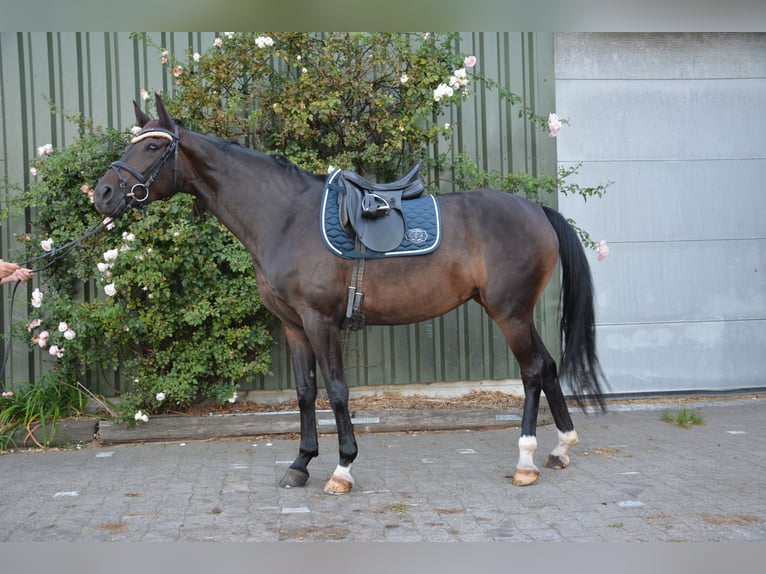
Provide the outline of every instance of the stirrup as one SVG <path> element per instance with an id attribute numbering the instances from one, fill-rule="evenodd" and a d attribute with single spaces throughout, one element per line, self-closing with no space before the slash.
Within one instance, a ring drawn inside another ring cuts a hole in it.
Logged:
<path id="1" fill-rule="evenodd" d="M 362 215 L 365 217 L 377 218 L 378 217 L 387 216 L 390 212 L 391 206 L 388 200 L 377 193 L 370 192 L 364 194 L 362 204 Z"/>

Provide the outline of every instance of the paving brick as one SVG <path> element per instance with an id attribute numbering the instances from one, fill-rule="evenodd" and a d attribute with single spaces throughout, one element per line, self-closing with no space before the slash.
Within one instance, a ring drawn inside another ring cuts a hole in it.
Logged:
<path id="1" fill-rule="evenodd" d="M 321 489 L 337 463 L 337 436 L 320 436 L 320 457 L 311 463 L 311 477 L 305 488 L 280 489 L 277 482 L 298 450 L 298 440 L 252 438 L 205 441 L 190 440 L 108 446 L 95 444 L 79 449 L 0 454 L 0 487 L 6 502 L 0 506 L 0 541 L 446 541 L 695 541 L 766 541 L 766 504 L 761 487 L 766 469 L 766 399 L 733 399 L 694 404 L 706 424 L 685 429 L 661 421 L 658 409 L 637 407 L 597 416 L 573 415 L 582 442 L 571 449 L 571 466 L 559 472 L 542 468 L 542 462 L 555 442 L 555 428 L 541 427 L 536 461 L 541 470 L 537 484 L 519 489 L 510 484 L 516 457 L 517 429 L 466 430 L 358 434 L 360 456 L 352 469 L 357 485 L 345 496 L 326 496 Z"/>

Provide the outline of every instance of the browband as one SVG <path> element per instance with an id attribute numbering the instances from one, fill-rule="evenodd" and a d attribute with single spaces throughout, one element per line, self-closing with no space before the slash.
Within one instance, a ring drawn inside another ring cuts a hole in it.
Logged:
<path id="1" fill-rule="evenodd" d="M 152 137 L 159 137 L 167 139 L 172 142 L 175 138 L 174 134 L 165 130 L 153 129 L 145 132 L 141 132 L 134 137 L 130 142 L 130 144 L 134 144 L 139 142 L 147 138 Z"/>

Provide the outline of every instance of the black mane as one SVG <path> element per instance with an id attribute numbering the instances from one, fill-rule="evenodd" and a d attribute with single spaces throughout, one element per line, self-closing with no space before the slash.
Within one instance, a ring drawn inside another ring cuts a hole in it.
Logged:
<path id="1" fill-rule="evenodd" d="M 255 149 L 247 147 L 235 140 L 227 140 L 212 135 L 202 136 L 213 141 L 216 147 L 226 154 L 234 152 L 238 153 L 251 154 L 259 157 L 271 159 L 275 164 L 284 169 L 286 173 L 324 181 L 327 175 L 313 173 L 299 166 L 283 154 L 277 152 L 269 154 L 265 154 Z"/>

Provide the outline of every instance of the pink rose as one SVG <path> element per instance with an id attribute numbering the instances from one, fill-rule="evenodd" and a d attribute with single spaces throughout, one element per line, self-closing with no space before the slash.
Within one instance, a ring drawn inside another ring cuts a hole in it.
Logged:
<path id="1" fill-rule="evenodd" d="M 605 240 L 600 240 L 597 245 L 597 257 L 599 261 L 603 261 L 607 257 L 609 253 L 609 248 Z"/>
<path id="2" fill-rule="evenodd" d="M 548 119 L 549 137 L 555 138 L 562 126 L 561 122 L 556 113 L 550 113 Z"/>

